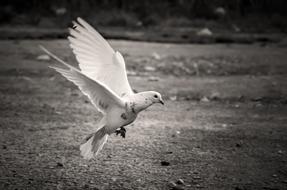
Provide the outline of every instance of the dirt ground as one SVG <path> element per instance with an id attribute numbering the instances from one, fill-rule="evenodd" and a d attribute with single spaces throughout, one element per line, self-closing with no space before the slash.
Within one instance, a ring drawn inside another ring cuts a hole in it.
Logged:
<path id="1" fill-rule="evenodd" d="M 123 53 L 126 59 L 130 83 L 136 91 L 149 90 L 156 90 L 162 93 L 166 102 L 165 106 L 156 105 L 141 113 L 135 123 L 127 127 L 127 139 L 112 135 L 98 157 L 90 162 L 80 158 L 79 146 L 85 136 L 95 130 L 100 115 L 76 87 L 47 66 L 57 62 L 50 60 L 41 60 L 38 56 L 43 54 L 38 47 L 38 43 L 43 45 L 70 63 L 76 66 L 76 62 L 66 40 L 29 40 L 23 41 L 1 40 L 0 45 L 0 189 L 233 189 L 237 190 L 270 189 L 287 189 L 287 74 L 287 49 L 274 44 L 264 45 L 260 44 L 248 45 L 202 45 L 166 44 L 120 41 L 110 41 L 113 47 Z"/>

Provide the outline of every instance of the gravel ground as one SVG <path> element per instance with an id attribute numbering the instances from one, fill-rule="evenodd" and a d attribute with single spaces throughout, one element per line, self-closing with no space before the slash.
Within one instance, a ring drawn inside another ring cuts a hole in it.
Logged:
<path id="1" fill-rule="evenodd" d="M 46 66 L 57 63 L 51 60 L 38 60 L 38 56 L 44 54 L 38 49 L 38 44 L 42 44 L 70 63 L 76 66 L 76 62 L 66 40 L 28 40 L 22 41 L 2 40 L 0 46 L 0 189 L 234 189 L 238 190 L 255 189 L 287 189 L 287 125 L 287 83 L 287 49 L 273 45 L 264 46 L 256 45 L 204 45 L 166 44 L 123 41 L 110 41 L 113 46 L 124 54 L 127 64 L 129 79 L 134 89 L 138 91 L 156 89 L 162 93 L 166 101 L 166 106 L 156 105 L 141 113 L 135 123 L 127 127 L 127 135 L 126 139 L 113 135 L 97 158 L 91 161 L 83 160 L 79 154 L 79 146 L 85 136 L 95 130 L 100 115 L 76 87 Z"/>

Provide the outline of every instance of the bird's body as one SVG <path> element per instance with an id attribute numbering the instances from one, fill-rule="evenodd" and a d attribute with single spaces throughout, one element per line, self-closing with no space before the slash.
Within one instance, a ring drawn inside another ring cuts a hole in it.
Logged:
<path id="1" fill-rule="evenodd" d="M 129 84 L 127 77 L 124 58 L 122 56 L 119 52 L 115 52 L 99 33 L 81 18 L 77 18 L 78 23 L 74 22 L 75 27 L 73 27 L 70 31 L 71 36 L 68 37 L 71 46 L 79 63 L 80 70 L 68 64 L 53 54 L 43 47 L 41 47 L 44 51 L 69 69 L 65 69 L 55 66 L 51 67 L 60 73 L 69 80 L 79 87 L 80 90 L 90 99 L 92 103 L 103 115 L 103 117 L 99 123 L 97 131 L 87 137 L 85 142 L 80 146 L 81 154 L 85 159 L 90 159 L 97 155 L 100 150 L 101 150 L 109 135 L 113 133 L 119 128 L 121 128 L 133 122 L 136 118 L 138 113 L 155 103 L 163 103 L 161 96 L 158 92 L 150 91 L 134 93 Z"/>

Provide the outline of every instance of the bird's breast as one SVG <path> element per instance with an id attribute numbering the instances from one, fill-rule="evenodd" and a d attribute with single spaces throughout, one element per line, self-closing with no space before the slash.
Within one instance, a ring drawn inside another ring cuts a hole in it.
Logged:
<path id="1" fill-rule="evenodd" d="M 129 111 L 130 110 L 122 109 L 114 109 L 113 111 L 109 113 L 107 123 L 108 124 L 110 128 L 112 128 L 116 129 L 120 127 L 125 126 L 131 123 L 136 119 L 137 115 L 137 114 L 134 113 Z"/>

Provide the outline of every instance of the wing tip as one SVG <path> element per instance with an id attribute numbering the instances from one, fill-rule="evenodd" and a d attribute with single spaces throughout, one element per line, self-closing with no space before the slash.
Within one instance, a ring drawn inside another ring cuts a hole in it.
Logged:
<path id="1" fill-rule="evenodd" d="M 83 23 L 81 22 L 86 23 L 86 21 L 80 17 L 76 17 L 78 18 L 76 19 L 79 23 Z"/>
<path id="2" fill-rule="evenodd" d="M 38 47 L 46 53 L 48 54 L 49 51 L 41 44 L 39 44 Z"/>

